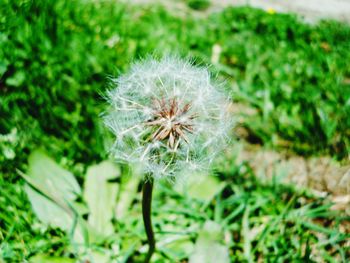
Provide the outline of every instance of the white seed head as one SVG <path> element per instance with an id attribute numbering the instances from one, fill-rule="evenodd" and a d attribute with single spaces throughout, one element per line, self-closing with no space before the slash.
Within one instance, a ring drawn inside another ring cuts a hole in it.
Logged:
<path id="1" fill-rule="evenodd" d="M 143 168 L 143 172 L 155 178 L 174 178 L 178 175 L 199 170 L 207 169 L 215 156 L 225 146 L 228 132 L 232 125 L 232 121 L 227 115 L 228 98 L 211 82 L 209 73 L 206 68 L 193 66 L 190 62 L 174 57 L 165 57 L 159 61 L 151 58 L 133 64 L 129 73 L 112 80 L 113 88 L 107 92 L 107 98 L 112 107 L 105 117 L 105 123 L 115 135 L 115 142 L 111 150 L 117 161 L 139 165 Z"/>

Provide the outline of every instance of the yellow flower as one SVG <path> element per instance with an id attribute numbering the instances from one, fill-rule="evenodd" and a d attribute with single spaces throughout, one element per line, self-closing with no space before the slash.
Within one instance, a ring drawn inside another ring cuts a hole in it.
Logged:
<path id="1" fill-rule="evenodd" d="M 267 13 L 272 15 L 276 13 L 276 10 L 270 7 L 269 8 L 268 7 L 266 11 Z"/>

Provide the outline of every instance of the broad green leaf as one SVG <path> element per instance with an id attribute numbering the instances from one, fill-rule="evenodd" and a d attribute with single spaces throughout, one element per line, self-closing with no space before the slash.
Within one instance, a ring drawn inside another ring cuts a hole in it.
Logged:
<path id="1" fill-rule="evenodd" d="M 34 256 L 29 259 L 29 263 L 75 263 L 76 261 L 76 260 L 69 258 L 57 257 L 53 257 L 43 254 L 39 254 Z"/>
<path id="2" fill-rule="evenodd" d="M 187 237 L 183 237 L 179 236 L 181 237 L 177 237 L 172 240 L 169 238 L 165 240 L 166 242 L 165 244 L 161 244 L 161 241 L 157 244 L 160 250 L 165 253 L 168 257 L 172 258 L 175 262 L 179 262 L 184 259 L 186 258 L 193 252 L 194 246 L 193 242 Z"/>
<path id="3" fill-rule="evenodd" d="M 81 194 L 81 190 L 79 185 L 72 173 L 64 169 L 57 164 L 50 158 L 46 154 L 39 150 L 32 153 L 29 157 L 29 167 L 27 173 L 27 175 L 23 175 L 27 182 L 51 198 L 56 202 L 63 206 L 67 206 L 66 202 L 75 200 L 77 196 Z"/>
<path id="4" fill-rule="evenodd" d="M 74 216 L 72 211 L 61 207 L 48 198 L 43 195 L 35 190 L 30 186 L 26 184 L 25 187 L 25 192 L 27 193 L 29 200 L 36 215 L 41 222 L 52 227 L 57 227 L 63 230 L 69 230 L 73 224 L 73 220 Z"/>
<path id="5" fill-rule="evenodd" d="M 74 241 L 80 243 L 86 240 L 84 228 L 81 219 L 75 209 L 74 201 L 77 196 L 81 192 L 80 187 L 72 174 L 59 166 L 42 151 L 37 150 L 32 153 L 29 158 L 29 167 L 26 176 L 25 174 L 21 174 L 28 183 L 25 187 L 25 190 L 35 213 L 41 222 L 48 226 L 57 227 L 72 235 Z"/>
<path id="6" fill-rule="evenodd" d="M 99 263 L 108 263 L 112 262 L 110 256 L 108 252 L 111 252 L 109 251 L 91 251 L 87 257 L 85 259 L 84 257 L 84 262 Z"/>
<path id="7" fill-rule="evenodd" d="M 204 226 L 203 230 L 200 231 L 195 246 L 194 250 L 192 254 L 189 259 L 189 263 L 213 263 L 211 262 L 220 263 L 226 263 L 230 262 L 229 257 L 229 252 L 228 248 L 220 243 L 220 240 L 222 240 L 222 234 L 220 225 L 212 221 L 207 221 Z"/>
<path id="8" fill-rule="evenodd" d="M 220 182 L 216 177 L 210 176 L 206 176 L 194 175 L 192 176 L 187 178 L 186 182 L 181 182 L 176 185 L 176 189 L 179 191 L 187 193 L 191 198 L 193 198 L 201 200 L 205 202 L 209 202 L 213 199 L 216 194 L 222 190 L 225 184 L 224 182 Z"/>
<path id="9" fill-rule="evenodd" d="M 120 220 L 123 219 L 129 210 L 130 207 L 137 194 L 137 189 L 140 182 L 140 177 L 138 176 L 125 176 L 122 178 L 122 182 L 118 198 L 117 206 L 115 210 L 115 214 L 116 218 Z"/>
<path id="10" fill-rule="evenodd" d="M 6 79 L 6 83 L 7 85 L 17 87 L 23 84 L 25 80 L 26 76 L 24 71 L 19 71 L 14 74 L 14 75 L 9 78 Z"/>
<path id="11" fill-rule="evenodd" d="M 92 166 L 88 168 L 84 188 L 84 198 L 86 201 L 90 211 L 88 222 L 95 232 L 102 237 L 106 237 L 114 232 L 111 220 L 113 217 L 116 201 L 118 189 L 118 184 L 112 179 L 116 179 L 120 174 L 119 170 L 111 161 L 105 161 L 97 165 Z"/>
<path id="12" fill-rule="evenodd" d="M 69 234 L 73 234 L 73 240 L 78 243 L 82 243 L 86 239 L 84 236 L 84 230 L 82 225 L 78 219 L 77 216 L 71 208 L 62 207 L 46 196 L 33 189 L 30 185 L 26 184 L 25 187 L 25 191 L 31 204 L 34 211 L 39 220 L 44 224 L 48 226 L 55 227 L 59 228 L 65 231 Z"/>

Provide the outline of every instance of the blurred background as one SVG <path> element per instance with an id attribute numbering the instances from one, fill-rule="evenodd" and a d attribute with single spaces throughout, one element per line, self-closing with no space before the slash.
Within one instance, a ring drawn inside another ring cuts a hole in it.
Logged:
<path id="1" fill-rule="evenodd" d="M 232 95 L 232 115 L 238 123 L 232 133 L 235 142 L 218 162 L 215 179 L 209 183 L 213 195 L 203 199 L 203 195 L 182 197 L 166 183 L 159 191 L 158 201 L 165 213 L 156 220 L 159 226 L 170 225 L 176 232 L 176 221 L 166 222 L 166 214 L 180 206 L 183 227 L 198 225 L 188 236 L 185 243 L 164 251 L 156 257 L 159 262 L 187 262 L 193 248 L 188 248 L 200 234 L 204 221 L 213 220 L 222 228 L 226 238 L 224 242 L 231 262 L 281 260 L 292 258 L 294 262 L 311 258 L 315 262 L 346 262 L 349 258 L 349 229 L 350 175 L 349 155 L 350 147 L 350 1 L 343 0 L 301 1 L 232 1 L 226 0 L 138 1 L 90 1 L 86 0 L 58 1 L 3 0 L 0 4 L 0 231 L 0 256 L 7 262 L 24 261 L 36 255 L 75 258 L 75 254 L 68 249 L 69 239 L 64 231 L 44 225 L 33 212 L 23 187 L 25 182 L 19 174 L 28 170 L 28 158 L 33 150 L 41 148 L 59 165 L 72 172 L 82 186 L 88 167 L 108 159 L 108 148 L 113 139 L 102 123 L 100 116 L 107 108 L 103 96 L 108 86 L 108 78 L 127 71 L 131 62 L 150 54 L 156 57 L 171 53 L 194 59 L 196 64 L 207 65 L 214 76 L 225 82 L 226 88 Z M 137 225 L 139 191 L 136 187 L 127 210 L 135 209 L 131 222 L 113 223 L 115 228 L 122 232 L 118 238 L 119 251 L 113 253 L 126 256 L 125 262 L 135 262 L 144 241 L 135 244 L 132 249 L 123 243 L 132 234 L 142 239 L 142 227 Z M 116 242 L 110 240 L 99 243 L 105 249 L 110 249 Z M 197 215 L 187 214 L 192 209 L 202 212 Z M 131 252 L 127 258 L 126 246 Z"/>

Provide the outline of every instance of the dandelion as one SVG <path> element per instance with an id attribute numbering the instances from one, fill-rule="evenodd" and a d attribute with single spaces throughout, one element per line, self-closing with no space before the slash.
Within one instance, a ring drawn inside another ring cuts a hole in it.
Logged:
<path id="1" fill-rule="evenodd" d="M 127 163 L 137 164 L 142 167 L 145 174 L 154 178 L 165 178 L 172 179 L 186 170 L 206 170 L 217 153 L 221 150 L 231 123 L 227 115 L 226 108 L 228 104 L 227 97 L 212 84 L 209 73 L 206 68 L 193 66 L 190 62 L 173 57 L 167 57 L 160 60 L 147 59 L 133 65 L 129 73 L 111 81 L 115 88 L 108 91 L 107 97 L 112 107 L 110 112 L 105 117 L 105 122 L 114 134 L 116 139 L 111 151 L 117 161 Z"/>
<path id="2" fill-rule="evenodd" d="M 134 64 L 128 73 L 112 80 L 113 88 L 107 92 L 107 98 L 112 107 L 105 117 L 105 123 L 115 135 L 115 141 L 111 151 L 117 161 L 137 165 L 142 168 L 146 177 L 143 189 L 143 202 L 144 222 L 150 246 L 147 262 L 156 248 L 150 219 L 150 208 L 153 185 L 153 180 L 162 178 L 171 179 L 177 179 L 180 175 L 189 174 L 194 171 L 207 170 L 214 157 L 225 145 L 227 133 L 232 123 L 227 114 L 228 99 L 211 80 L 207 68 L 193 66 L 191 62 L 174 57 L 166 57 L 160 60 L 150 58 Z"/>

